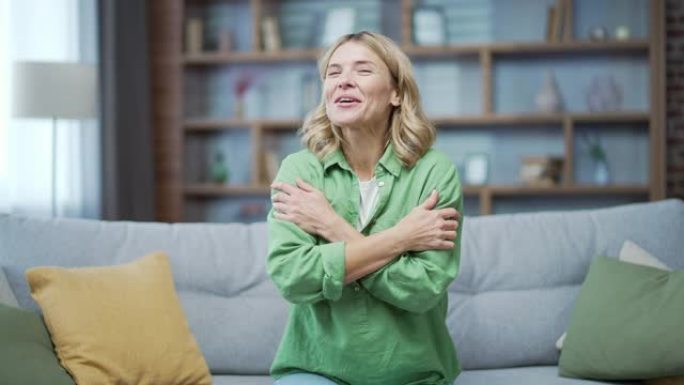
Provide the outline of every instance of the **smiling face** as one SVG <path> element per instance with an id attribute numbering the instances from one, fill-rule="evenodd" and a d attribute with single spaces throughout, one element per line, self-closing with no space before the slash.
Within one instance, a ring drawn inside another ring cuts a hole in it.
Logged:
<path id="1" fill-rule="evenodd" d="M 359 42 L 348 41 L 337 48 L 330 58 L 325 74 L 324 83 L 324 95 L 327 116 L 334 125 L 345 128 L 360 128 L 369 127 L 377 129 L 379 127 L 385 128 L 388 124 L 388 119 L 393 106 L 399 106 L 399 97 L 392 83 L 392 79 L 387 65 L 371 50 Z"/>

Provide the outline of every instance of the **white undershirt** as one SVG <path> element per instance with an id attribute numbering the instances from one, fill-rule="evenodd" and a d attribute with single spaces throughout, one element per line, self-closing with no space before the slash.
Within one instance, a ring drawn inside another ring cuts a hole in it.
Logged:
<path id="1" fill-rule="evenodd" d="M 376 202 L 379 190 L 378 181 L 374 178 L 368 181 L 359 181 L 360 198 L 358 223 L 357 224 L 357 230 L 362 230 L 366 225 L 371 215 Z"/>

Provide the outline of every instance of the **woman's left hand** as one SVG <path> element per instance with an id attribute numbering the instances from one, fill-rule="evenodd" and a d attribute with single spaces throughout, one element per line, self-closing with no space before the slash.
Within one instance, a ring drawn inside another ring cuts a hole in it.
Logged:
<path id="1" fill-rule="evenodd" d="M 337 216 L 337 215 L 323 193 L 301 179 L 297 177 L 295 186 L 284 182 L 274 182 L 271 187 L 280 191 L 272 196 L 273 206 L 275 210 L 274 214 L 275 218 L 288 221 L 293 223 L 309 234 L 321 236 L 327 234 Z"/>

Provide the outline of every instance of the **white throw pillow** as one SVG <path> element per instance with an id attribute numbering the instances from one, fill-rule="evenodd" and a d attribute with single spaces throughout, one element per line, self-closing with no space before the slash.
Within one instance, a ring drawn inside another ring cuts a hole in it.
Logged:
<path id="1" fill-rule="evenodd" d="M 643 266 L 647 266 L 663 270 L 670 271 L 672 270 L 656 257 L 651 254 L 630 240 L 625 240 L 619 254 L 619 260 L 621 261 Z M 563 344 L 567 333 L 564 333 L 556 342 L 556 347 L 558 350 L 562 350 Z"/>
<path id="2" fill-rule="evenodd" d="M 670 271 L 672 270 L 656 257 L 651 254 L 630 240 L 626 240 L 623 245 L 619 255 L 619 260 L 622 261 L 644 266 L 647 266 L 663 270 Z"/>

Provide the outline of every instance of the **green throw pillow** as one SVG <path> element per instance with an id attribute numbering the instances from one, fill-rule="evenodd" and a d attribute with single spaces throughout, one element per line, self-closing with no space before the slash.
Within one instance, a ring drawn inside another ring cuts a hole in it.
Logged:
<path id="1" fill-rule="evenodd" d="M 0 304 L 0 384 L 25 385 L 74 385 L 73 380 L 61 366 L 54 352 L 50 338 L 40 315 L 34 312 Z"/>
<path id="2" fill-rule="evenodd" d="M 559 372 L 560 376 L 607 380 L 638 380 L 680 375 L 684 374 L 684 270 L 669 272 L 650 267 L 640 266 L 604 257 L 598 257 L 592 264 L 578 296 L 559 362 Z"/>

